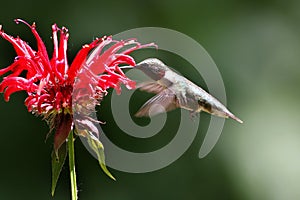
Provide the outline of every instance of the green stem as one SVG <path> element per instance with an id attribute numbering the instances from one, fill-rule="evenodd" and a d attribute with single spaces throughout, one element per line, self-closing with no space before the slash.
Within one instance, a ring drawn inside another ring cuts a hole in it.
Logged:
<path id="1" fill-rule="evenodd" d="M 77 194 L 76 174 L 75 169 L 75 160 L 74 143 L 74 139 L 73 132 L 72 130 L 69 134 L 68 139 L 68 148 L 69 166 L 70 172 L 71 190 L 72 200 L 76 200 L 78 199 Z"/>

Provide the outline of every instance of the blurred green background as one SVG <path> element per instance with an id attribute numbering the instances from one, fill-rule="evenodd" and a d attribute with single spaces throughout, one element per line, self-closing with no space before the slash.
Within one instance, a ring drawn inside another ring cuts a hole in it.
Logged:
<path id="1" fill-rule="evenodd" d="M 88 153 L 79 140 L 76 141 L 76 164 L 80 199 L 86 200 L 109 199 L 135 200 L 140 199 L 186 199 L 190 200 L 207 199 L 264 199 L 269 200 L 300 199 L 300 117 L 299 113 L 300 55 L 299 1 L 293 0 L 282 1 L 276 0 L 251 1 L 247 0 L 180 1 L 176 0 L 128 1 L 102 1 L 98 0 L 74 1 L 39 1 L 35 0 L 23 1 L 1 1 L 0 12 L 0 22 L 7 33 L 20 36 L 31 44 L 36 44 L 30 32 L 24 25 L 15 25 L 13 19 L 18 18 L 37 23 L 37 29 L 52 53 L 51 34 L 51 24 L 56 23 L 60 26 L 66 26 L 70 32 L 68 52 L 71 60 L 82 45 L 90 42 L 96 37 L 118 33 L 132 28 L 152 26 L 170 28 L 188 35 L 200 43 L 209 53 L 217 64 L 224 81 L 227 97 L 227 104 L 231 111 L 245 122 L 241 125 L 232 120 L 226 120 L 222 135 L 212 152 L 203 159 L 197 159 L 209 118 L 208 114 L 202 114 L 199 132 L 192 145 L 182 157 L 166 168 L 153 172 L 141 174 L 132 174 L 111 170 L 117 179 L 116 183 L 103 174 L 95 159 Z M 44 122 L 28 113 L 23 104 L 25 93 L 13 94 L 9 103 L 5 103 L 1 96 L 0 103 L 1 137 L 0 144 L 0 199 L 50 199 L 51 173 L 50 155 L 52 146 L 51 140 L 44 142 L 48 127 Z M 144 145 L 143 141 L 126 137 L 114 125 L 109 108 L 109 97 L 102 103 L 101 119 L 108 122 L 104 129 L 113 132 L 113 140 L 134 151 L 140 151 L 158 148 L 173 138 L 170 126 L 156 138 Z M 56 194 L 53 199 L 58 200 L 70 199 L 68 170 L 65 166 L 58 184 Z M 13 61 L 15 54 L 9 43 L 0 39 L 0 67 L 5 67 Z M 161 52 L 160 56 L 186 76 L 205 88 L 193 73 L 182 72 L 179 65 L 185 61 L 175 62 L 168 53 Z M 171 122 L 175 122 L 178 111 L 170 112 Z M 136 120 L 141 124 L 148 124 L 147 120 Z M 149 94 L 144 94 L 147 99 Z"/>

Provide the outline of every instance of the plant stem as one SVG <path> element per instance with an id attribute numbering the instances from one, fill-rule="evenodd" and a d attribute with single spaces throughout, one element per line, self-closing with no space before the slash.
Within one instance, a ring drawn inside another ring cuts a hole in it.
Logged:
<path id="1" fill-rule="evenodd" d="M 71 186 L 71 190 L 72 200 L 76 200 L 78 199 L 77 194 L 76 174 L 75 169 L 75 160 L 74 143 L 74 139 L 73 132 L 72 130 L 69 134 L 68 139 L 68 150 L 69 164 L 70 176 Z"/>

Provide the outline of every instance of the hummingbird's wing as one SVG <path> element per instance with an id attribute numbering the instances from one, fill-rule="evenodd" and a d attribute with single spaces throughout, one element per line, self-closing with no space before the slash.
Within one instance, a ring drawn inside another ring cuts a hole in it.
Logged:
<path id="1" fill-rule="evenodd" d="M 142 91 L 146 91 L 146 92 L 158 94 L 159 93 L 166 89 L 166 87 L 161 84 L 160 84 L 156 82 L 151 81 L 149 82 L 144 82 L 137 84 L 136 88 L 138 88 Z"/>
<path id="2" fill-rule="evenodd" d="M 164 89 L 164 90 L 147 101 L 139 110 L 135 115 L 137 117 L 142 117 L 146 116 L 147 117 L 157 115 L 157 114 L 170 111 L 176 108 L 178 108 L 178 104 L 177 99 L 175 94 L 172 90 L 166 89 Z"/>

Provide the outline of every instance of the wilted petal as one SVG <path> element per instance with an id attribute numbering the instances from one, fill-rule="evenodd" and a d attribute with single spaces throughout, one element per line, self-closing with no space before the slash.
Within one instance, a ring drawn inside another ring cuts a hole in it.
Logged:
<path id="1" fill-rule="evenodd" d="M 54 149 L 56 153 L 60 147 L 66 140 L 71 130 L 72 125 L 73 121 L 72 116 L 68 114 L 61 113 L 57 115 L 56 114 L 55 123 L 55 128 L 54 145 Z"/>

